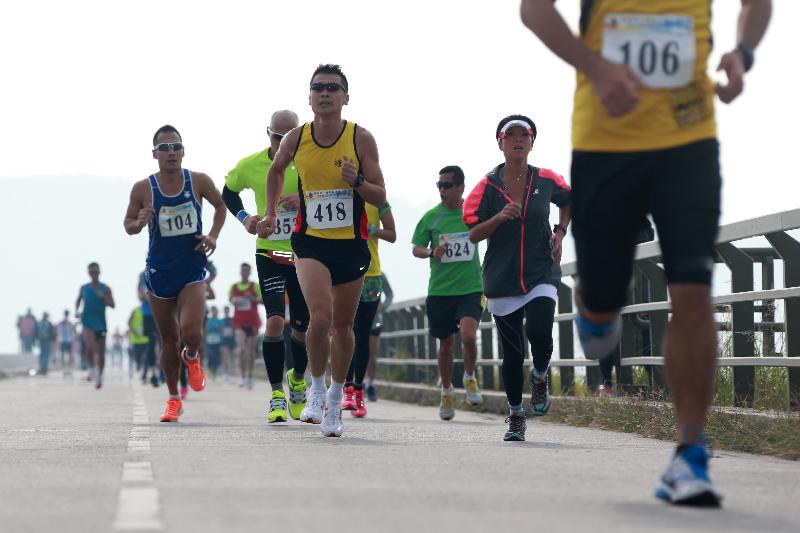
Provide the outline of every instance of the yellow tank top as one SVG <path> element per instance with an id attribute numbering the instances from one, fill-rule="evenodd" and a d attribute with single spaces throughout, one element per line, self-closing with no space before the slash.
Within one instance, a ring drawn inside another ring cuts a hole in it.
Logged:
<path id="1" fill-rule="evenodd" d="M 380 260 L 378 252 L 379 239 L 377 235 L 368 235 L 368 247 L 370 252 L 371 258 L 370 266 L 365 275 L 368 277 L 377 276 L 381 276 L 381 271 Z M 366 203 L 365 208 L 367 216 L 368 225 L 380 227 L 380 212 L 378 208 L 371 204 Z"/>
<path id="2" fill-rule="evenodd" d="M 294 158 L 294 162 L 298 172 L 298 186 L 301 204 L 294 232 L 320 238 L 337 240 L 350 239 L 366 240 L 368 236 L 367 219 L 363 200 L 357 192 L 341 179 L 341 170 L 345 155 L 360 168 L 355 142 L 356 123 L 346 122 L 339 138 L 331 146 L 321 146 L 314 138 L 313 123 L 307 123 L 303 126 Z"/>
<path id="3" fill-rule="evenodd" d="M 583 0 L 581 20 L 581 38 L 588 47 L 613 62 L 628 64 L 647 86 L 639 92 L 640 99 L 633 111 L 621 117 L 614 118 L 607 114 L 586 76 L 579 72 L 574 100 L 572 139 L 574 149 L 592 151 L 633 151 L 669 148 L 717 136 L 714 112 L 714 87 L 706 72 L 712 41 L 710 26 L 711 10 L 710 0 Z"/>

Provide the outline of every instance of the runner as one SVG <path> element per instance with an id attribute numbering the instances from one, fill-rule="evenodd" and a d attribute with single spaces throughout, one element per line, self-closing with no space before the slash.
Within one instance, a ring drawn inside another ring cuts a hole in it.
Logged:
<path id="1" fill-rule="evenodd" d="M 306 385 L 304 377 L 308 359 L 305 340 L 309 317 L 308 310 L 297 278 L 290 239 L 299 206 L 297 171 L 292 164 L 287 169 L 278 207 L 280 223 L 269 239 L 256 239 L 256 263 L 266 317 L 266 329 L 262 345 L 262 352 L 272 392 L 267 418 L 270 423 L 287 421 L 288 415 L 298 420 L 306 402 Z M 227 176 L 223 196 L 230 212 L 238 218 L 249 233 L 256 233 L 256 224 L 265 213 L 266 187 L 265 177 L 284 136 L 299 124 L 295 112 L 284 110 L 273 113 L 268 131 L 271 146 L 239 161 L 237 165 Z M 293 366 L 287 373 L 289 396 L 287 416 L 287 399 L 283 387 L 283 373 L 286 362 L 286 349 L 283 336 L 284 320 L 286 316 L 285 296 L 288 296 L 292 332 L 290 348 Z M 256 199 L 257 216 L 245 212 L 239 193 L 246 189 L 252 190 Z"/>
<path id="2" fill-rule="evenodd" d="M 106 307 L 114 308 L 115 304 L 111 289 L 99 281 L 100 269 L 98 263 L 93 262 L 88 265 L 88 271 L 91 281 L 80 288 L 79 293 L 75 306 L 75 316 L 81 319 L 86 362 L 90 371 L 88 379 L 94 381 L 97 389 L 102 388 L 102 375 L 105 364 L 106 336 L 107 330 L 105 311 Z M 79 311 L 83 302 L 83 313 Z"/>
<path id="3" fill-rule="evenodd" d="M 55 328 L 49 318 L 49 314 L 44 311 L 42 318 L 37 324 L 38 343 L 40 351 L 40 366 L 39 370 L 42 375 L 46 375 L 49 369 L 49 365 L 53 344 L 55 340 L 56 334 Z"/>
<path id="4" fill-rule="evenodd" d="M 372 328 L 381 299 L 382 289 L 382 275 L 378 249 L 379 239 L 392 243 L 396 241 L 395 221 L 388 201 L 379 209 L 371 204 L 366 204 L 369 237 L 368 242 L 370 253 L 370 266 L 365 276 L 354 324 L 355 349 L 345 384 L 342 406 L 342 410 L 350 410 L 353 417 L 362 418 L 366 416 L 367 411 L 364 399 L 364 379 L 370 359 L 370 337 Z"/>
<path id="5" fill-rule="evenodd" d="M 128 335 L 129 345 L 131 349 L 132 361 L 130 362 L 131 372 L 135 363 L 136 370 L 141 370 L 147 354 L 147 348 L 149 343 L 149 339 L 144 333 L 144 319 L 142 311 L 142 305 L 134 308 L 129 318 L 128 325 Z"/>
<path id="6" fill-rule="evenodd" d="M 426 308 L 430 334 L 440 342 L 437 357 L 442 389 L 438 416 L 443 420 L 451 420 L 455 415 L 452 379 L 454 370 L 453 354 L 455 345 L 455 333 L 460 332 L 463 353 L 465 401 L 470 405 L 480 405 L 482 398 L 475 374 L 477 355 L 477 329 L 483 312 L 482 297 L 483 290 L 478 246 L 472 244 L 468 238 L 468 228 L 462 220 L 462 210 L 464 187 L 464 172 L 459 166 L 451 165 L 440 169 L 436 184 L 442 202 L 424 214 L 417 225 L 412 238 L 412 252 L 415 257 L 429 260 L 430 270 Z"/>
<path id="7" fill-rule="evenodd" d="M 153 138 L 153 158 L 158 161 L 159 171 L 133 185 L 124 223 L 126 232 L 131 235 L 140 233 L 147 225 L 150 239 L 145 274 L 145 281 L 151 308 L 161 339 L 161 365 L 164 372 L 169 393 L 166 409 L 159 419 L 163 422 L 177 422 L 183 411 L 178 386 L 180 362 L 184 362 L 188 369 L 188 381 L 193 390 L 200 391 L 205 387 L 205 379 L 198 352 L 202 339 L 202 328 L 205 309 L 205 268 L 207 256 L 215 251 L 217 238 L 225 220 L 225 209 L 221 196 L 208 175 L 182 168 L 184 148 L 180 134 L 173 126 L 165 125 L 158 129 Z M 213 225 L 207 236 L 203 234 L 201 213 L 203 198 L 214 207 Z M 179 353 L 182 342 L 186 347 Z"/>
<path id="8" fill-rule="evenodd" d="M 730 103 L 742 92 L 744 74 L 753 66 L 754 50 L 766 32 L 771 13 L 771 0 L 743 1 L 737 25 L 737 48 L 723 55 L 717 70 L 724 71 L 728 81 L 714 86 L 706 72 L 712 42 L 710 2 L 662 0 L 634 3 L 617 0 L 583 3 L 579 37 L 574 37 L 550 0 L 523 0 L 521 10 L 523 21 L 551 50 L 578 70 L 572 131 L 573 153 L 572 169 L 574 226 L 580 289 L 575 293 L 580 316 L 575 322 L 587 358 L 604 359 L 618 346 L 621 333 L 620 308 L 624 305 L 632 268 L 635 234 L 648 212 L 652 215 L 660 240 L 673 314 L 665 339 L 667 372 L 678 422 L 679 444 L 655 495 L 674 504 L 719 506 L 721 497 L 708 477 L 708 455 L 703 445 L 705 420 L 712 397 L 717 345 L 710 289 L 720 205 L 719 153 L 713 107 L 715 92 L 724 103 Z"/>
<path id="9" fill-rule="evenodd" d="M 483 287 L 488 300 L 488 310 L 493 314 L 503 351 L 502 374 L 509 406 L 508 430 L 504 436 L 504 441 L 524 441 L 526 425 L 522 399 L 525 350 L 524 341 L 526 335 L 531 347 L 533 367 L 530 377 L 532 392 L 530 408 L 532 416 L 543 416 L 550 408 L 548 368 L 553 349 L 552 333 L 557 299 L 557 288 L 561 278 L 560 262 L 563 240 L 569 220 L 569 187 L 560 175 L 548 169 L 531 166 L 527 163 L 538 131 L 531 118 L 521 115 L 512 115 L 502 119 L 496 129 L 496 141 L 506 160 L 482 179 L 469 195 L 464 208 L 464 220 L 470 228 L 470 241 L 474 242 L 489 239 L 483 266 Z M 551 202 L 559 207 L 559 223 L 550 231 L 549 220 Z"/>
<path id="10" fill-rule="evenodd" d="M 354 123 L 342 120 L 342 108 L 349 100 L 347 79 L 338 65 L 320 65 L 311 77 L 309 101 L 314 113 L 314 121 L 292 130 L 284 137 L 267 176 L 267 215 L 256 225 L 259 236 L 265 239 L 276 231 L 278 207 L 286 170 L 293 159 L 299 175 L 300 208 L 291 241 L 296 260 L 298 278 L 310 312 L 310 323 L 307 340 L 312 379 L 311 395 L 300 420 L 320 424 L 325 437 L 342 435 L 341 404 L 343 388 L 354 347 L 353 324 L 365 273 L 369 266 L 368 232 L 364 201 L 382 206 L 386 199 L 376 143 L 371 133 Z M 331 356 L 332 382 L 325 397 L 325 371 L 329 352 Z"/>
<path id="11" fill-rule="evenodd" d="M 111 366 L 118 369 L 122 367 L 123 349 L 123 336 L 118 327 L 116 327 L 114 332 L 112 336 L 112 350 L 111 357 L 112 361 Z"/>
<path id="12" fill-rule="evenodd" d="M 139 275 L 137 293 L 141 303 L 142 323 L 143 328 L 142 333 L 148 340 L 145 350 L 142 367 L 142 384 L 146 383 L 148 372 L 150 372 L 150 382 L 153 387 L 158 387 L 162 381 L 163 374 L 157 362 L 156 353 L 156 343 L 160 342 L 147 293 L 146 278 L 146 271 L 142 271 Z"/>
<path id="13" fill-rule="evenodd" d="M 367 377 L 365 381 L 365 395 L 369 401 L 378 401 L 377 392 L 374 386 L 374 381 L 376 373 L 377 357 L 378 353 L 379 339 L 382 330 L 383 318 L 383 311 L 391 306 L 393 299 L 393 291 L 386 275 L 382 272 L 381 277 L 381 282 L 383 297 L 383 301 L 379 306 L 370 333 L 369 341 L 370 357 L 369 363 L 367 369 Z"/>
<path id="14" fill-rule="evenodd" d="M 212 379 L 216 380 L 221 361 L 222 330 L 225 324 L 224 320 L 219 317 L 218 307 L 212 305 L 211 310 L 211 316 L 207 322 L 207 329 L 205 338 L 206 342 L 207 364 L 212 374 Z"/>
<path id="15" fill-rule="evenodd" d="M 56 327 L 61 363 L 64 375 L 71 375 L 74 367 L 74 358 L 73 345 L 75 334 L 75 327 L 69 319 L 69 310 L 65 310 L 62 321 L 59 322 Z"/>
<path id="16" fill-rule="evenodd" d="M 223 311 L 222 342 L 221 347 L 223 370 L 223 379 L 226 383 L 231 376 L 235 375 L 236 371 L 236 362 L 234 354 L 236 347 L 235 329 L 233 326 L 229 306 L 224 306 Z"/>
<path id="17" fill-rule="evenodd" d="M 236 340 L 238 347 L 241 372 L 241 380 L 238 386 L 252 389 L 252 375 L 255 357 L 255 341 L 261 322 L 258 311 L 258 306 L 262 296 L 259 284 L 249 281 L 251 273 L 251 266 L 247 263 L 242 263 L 240 269 L 241 281 L 233 285 L 229 292 L 229 301 L 234 307 L 234 314 L 231 322 L 236 330 Z"/>

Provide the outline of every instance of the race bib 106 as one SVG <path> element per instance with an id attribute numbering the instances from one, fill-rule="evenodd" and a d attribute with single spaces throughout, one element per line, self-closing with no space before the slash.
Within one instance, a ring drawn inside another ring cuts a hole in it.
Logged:
<path id="1" fill-rule="evenodd" d="M 338 189 L 318 191 L 310 191 L 305 194 L 307 221 L 308 226 L 315 229 L 329 229 L 353 226 L 353 189 Z"/>
<path id="2" fill-rule="evenodd" d="M 161 206 L 158 217 L 160 233 L 162 237 L 171 237 L 196 233 L 197 228 L 196 211 L 192 202 L 188 202 L 175 206 Z"/>
<path id="3" fill-rule="evenodd" d="M 672 89 L 687 86 L 693 79 L 696 57 L 694 23 L 692 16 L 672 15 L 609 14 L 604 17 L 602 57 L 614 63 L 627 65 L 639 76 L 647 87 L 658 89 Z"/>
<path id="4" fill-rule="evenodd" d="M 445 253 L 441 258 L 441 263 L 462 262 L 471 261 L 475 255 L 477 245 L 470 242 L 468 232 L 458 233 L 444 234 L 439 236 L 439 244 L 447 246 Z"/>

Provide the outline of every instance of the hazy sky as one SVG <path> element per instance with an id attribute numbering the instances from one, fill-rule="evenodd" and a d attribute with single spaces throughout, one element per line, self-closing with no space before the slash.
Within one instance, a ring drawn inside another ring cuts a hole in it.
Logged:
<path id="1" fill-rule="evenodd" d="M 343 114 L 372 131 L 378 143 L 390 200 L 401 213 L 397 244 L 385 246 L 385 266 L 401 299 L 425 295 L 426 263 L 410 257 L 410 238 L 417 216 L 439 201 L 434 183 L 439 167 L 457 163 L 466 170 L 468 189 L 501 159 L 493 137 L 497 120 L 510 113 L 527 113 L 540 129 L 531 161 L 569 176 L 569 131 L 574 74 L 531 35 L 518 20 L 518 1 L 451 0 L 390 2 L 361 1 L 213 2 L 184 1 L 6 2 L 0 9 L 0 68 L 4 79 L 0 93 L 0 192 L 10 205 L 0 216 L 6 246 L 0 266 L 4 300 L 0 314 L 0 352 L 16 349 L 14 318 L 25 307 L 55 311 L 72 306 L 88 260 L 99 260 L 120 304 L 110 324 L 122 324 L 134 303 L 133 280 L 144 261 L 145 238 L 125 236 L 122 224 L 130 184 L 157 169 L 150 155 L 152 133 L 165 122 L 179 127 L 186 145 L 185 167 L 210 173 L 221 189 L 226 172 L 242 157 L 265 147 L 268 115 L 279 107 L 296 110 L 303 120 L 311 119 L 307 100 L 309 76 L 319 62 L 341 63 L 349 79 L 351 102 Z M 723 223 L 797 207 L 798 192 L 793 136 L 800 119 L 795 93 L 798 77 L 794 68 L 784 62 L 797 47 L 792 25 L 800 16 L 800 2 L 776 1 L 772 26 L 756 57 L 756 66 L 746 81 L 746 93 L 732 106 L 717 105 L 724 178 Z M 252 260 L 253 244 L 235 219 L 229 216 L 216 262 L 223 272 L 217 291 L 234 281 L 240 260 Z M 714 5 L 715 48 L 709 65 L 714 68 L 721 53 L 733 47 L 739 1 L 719 0 Z M 579 0 L 561 0 L 557 5 L 573 24 L 577 21 Z M 573 259 L 569 245 L 564 260 Z"/>

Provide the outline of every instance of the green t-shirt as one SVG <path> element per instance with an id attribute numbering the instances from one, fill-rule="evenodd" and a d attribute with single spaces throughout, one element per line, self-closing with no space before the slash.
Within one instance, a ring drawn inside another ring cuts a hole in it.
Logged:
<path id="1" fill-rule="evenodd" d="M 268 148 L 240 160 L 234 169 L 229 172 L 225 179 L 226 185 L 231 191 L 239 193 L 246 189 L 250 189 L 254 192 L 258 215 L 264 217 L 266 200 L 266 177 L 272 162 L 268 154 Z M 274 250 L 288 252 L 292 251 L 290 239 L 295 220 L 296 214 L 285 210 L 279 204 L 278 209 L 278 226 L 275 233 L 268 239 L 257 238 L 256 245 L 257 249 Z M 298 193 L 298 173 L 293 163 L 286 169 L 282 195 Z"/>
<path id="2" fill-rule="evenodd" d="M 429 258 L 431 272 L 428 289 L 428 296 L 456 296 L 482 292 L 482 276 L 479 257 L 478 245 L 469 242 L 468 235 L 469 230 L 462 220 L 462 209 L 450 210 L 440 203 L 424 215 L 417 225 L 412 238 L 412 245 L 434 248 L 446 240 L 448 244 L 448 251 L 441 259 Z"/>

